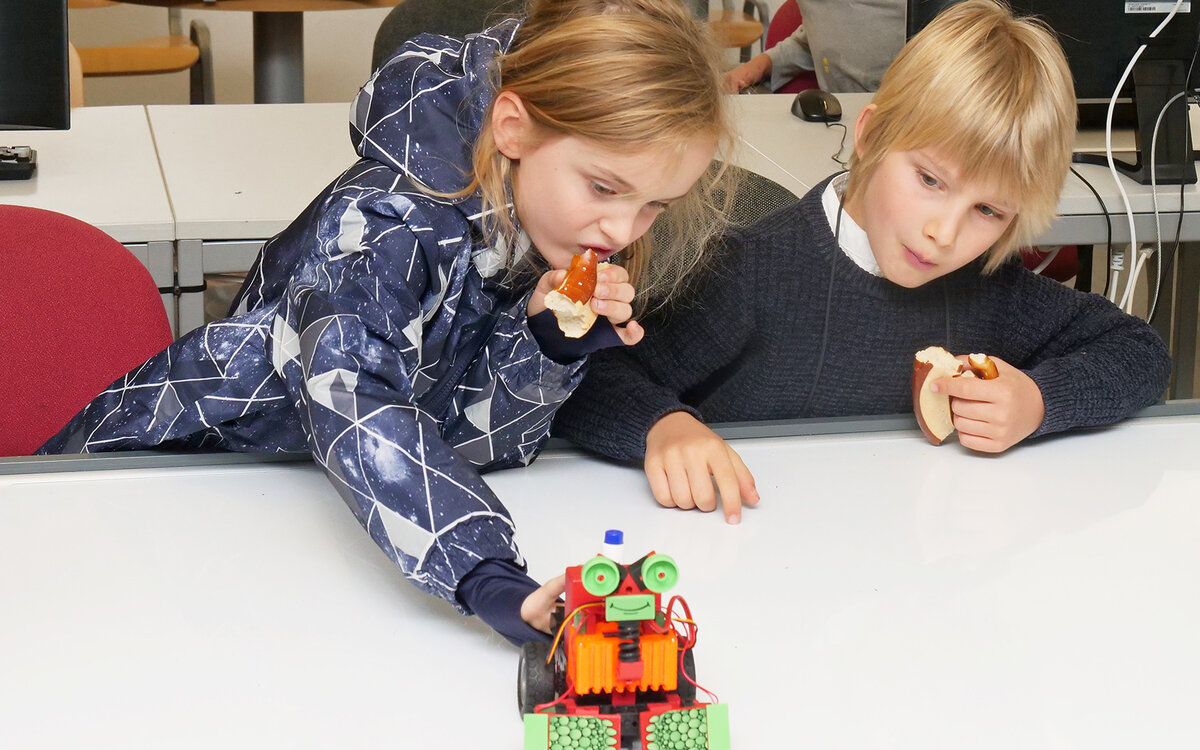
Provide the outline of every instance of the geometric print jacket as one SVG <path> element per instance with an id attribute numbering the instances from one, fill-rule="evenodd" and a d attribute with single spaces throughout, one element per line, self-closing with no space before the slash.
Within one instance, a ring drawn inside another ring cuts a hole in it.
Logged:
<path id="1" fill-rule="evenodd" d="M 417 587 L 453 602 L 459 580 L 482 560 L 492 558 L 524 564 L 514 542 L 511 517 L 480 477 L 479 471 L 529 464 L 544 443 L 555 411 L 582 378 L 583 359 L 563 365 L 546 357 L 529 329 L 525 310 L 532 282 L 520 289 L 505 281 L 508 251 L 482 242 L 479 198 L 437 199 L 413 183 L 447 194 L 466 184 L 472 146 L 492 94 L 488 67 L 511 41 L 517 22 L 509 20 L 465 42 L 424 34 L 405 44 L 362 89 L 352 105 L 351 138 L 361 159 L 325 189 L 289 227 L 265 244 L 227 318 L 191 332 L 105 390 L 40 450 L 44 453 L 186 448 L 310 453 L 374 540 Z"/>

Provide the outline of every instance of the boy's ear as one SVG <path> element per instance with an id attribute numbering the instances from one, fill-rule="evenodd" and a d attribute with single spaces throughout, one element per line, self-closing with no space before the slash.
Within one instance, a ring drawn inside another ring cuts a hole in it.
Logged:
<path id="1" fill-rule="evenodd" d="M 866 144 L 865 134 L 866 126 L 873 115 L 876 108 L 876 104 L 872 103 L 866 106 L 859 114 L 856 120 L 854 131 L 854 142 L 855 152 L 857 156 L 861 157 Z"/>
<path id="2" fill-rule="evenodd" d="M 501 91 L 496 97 L 493 103 L 491 119 L 492 135 L 497 148 L 503 155 L 511 160 L 520 159 L 529 134 L 531 118 L 520 96 L 511 91 Z"/>

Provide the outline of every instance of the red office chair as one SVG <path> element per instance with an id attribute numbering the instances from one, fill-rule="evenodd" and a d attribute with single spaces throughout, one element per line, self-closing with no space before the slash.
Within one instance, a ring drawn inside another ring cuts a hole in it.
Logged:
<path id="1" fill-rule="evenodd" d="M 802 24 L 802 14 L 796 0 L 785 0 L 771 18 L 766 36 L 766 47 L 771 48 L 792 34 Z M 815 72 L 808 71 L 798 75 L 773 93 L 797 93 L 802 90 L 812 88 L 818 88 Z"/>
<path id="2" fill-rule="evenodd" d="M 1025 267 L 1042 275 L 1060 282 L 1066 282 L 1072 279 L 1077 279 L 1081 271 L 1081 258 L 1076 245 L 1065 245 L 1060 247 L 1026 247 L 1021 249 L 1021 259 Z M 1076 287 L 1081 288 L 1077 280 Z"/>
<path id="3" fill-rule="evenodd" d="M 144 266 L 120 243 L 88 224 L 68 216 L 40 209 L 0 204 L 0 356 L 4 392 L 0 399 L 0 456 L 30 455 L 106 386 L 171 343 L 170 327 L 159 291 Z"/>

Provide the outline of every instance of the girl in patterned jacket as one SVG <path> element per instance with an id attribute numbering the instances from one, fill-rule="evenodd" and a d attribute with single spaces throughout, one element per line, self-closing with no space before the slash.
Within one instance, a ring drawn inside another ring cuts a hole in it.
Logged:
<path id="1" fill-rule="evenodd" d="M 377 543 L 417 586 L 479 616 L 515 643 L 541 635 L 562 584 L 556 580 L 540 587 L 525 574 L 509 514 L 478 475 L 481 471 L 529 464 L 545 442 L 554 412 L 579 383 L 590 350 L 637 343 L 644 332 L 632 317 L 634 295 L 664 297 L 699 259 L 693 250 L 652 249 L 646 231 L 667 205 L 674 230 L 701 238 L 719 230 L 718 172 L 707 172 L 716 148 L 731 137 L 721 94 L 719 54 L 679 0 L 531 0 L 525 18 L 506 20 L 466 41 L 422 34 L 402 46 L 369 80 L 352 104 L 351 138 L 361 159 L 325 189 L 289 227 L 265 245 L 232 307 L 231 316 L 191 332 L 108 388 L 40 449 L 43 454 L 145 449 L 309 452 Z M 601 319 L 583 340 L 565 339 L 546 310 L 542 297 L 561 282 L 572 257 L 590 248 L 613 264 L 601 272 L 591 305 Z"/>

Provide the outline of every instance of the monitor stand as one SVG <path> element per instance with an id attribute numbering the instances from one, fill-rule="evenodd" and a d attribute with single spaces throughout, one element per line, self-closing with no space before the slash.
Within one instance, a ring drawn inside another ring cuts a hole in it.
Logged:
<path id="1" fill-rule="evenodd" d="M 1164 106 L 1177 94 L 1185 90 L 1186 62 L 1178 59 L 1139 60 L 1133 71 L 1136 120 L 1135 130 L 1137 161 L 1133 164 L 1113 159 L 1116 168 L 1141 184 L 1155 184 L 1192 184 L 1196 182 L 1195 157 L 1191 140 L 1187 96 L 1180 97 L 1163 113 L 1156 143 L 1153 138 L 1155 124 Z M 1093 154 L 1075 154 L 1074 162 L 1107 166 L 1106 156 Z M 1148 153 L 1153 142 L 1156 146 L 1153 177 Z"/>
<path id="2" fill-rule="evenodd" d="M 31 179 L 36 169 L 36 160 L 37 152 L 32 148 L 25 146 L 10 147 L 6 146 L 0 146 L 0 180 L 18 180 Z"/>

